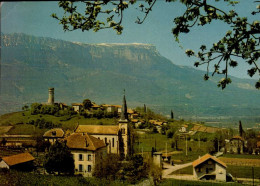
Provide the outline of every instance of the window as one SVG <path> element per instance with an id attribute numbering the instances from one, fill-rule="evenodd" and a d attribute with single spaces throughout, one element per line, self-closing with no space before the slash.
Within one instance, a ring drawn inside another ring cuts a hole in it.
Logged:
<path id="1" fill-rule="evenodd" d="M 197 173 L 198 172 L 202 172 L 202 170 L 199 166 L 198 168 L 196 168 Z"/>
<path id="2" fill-rule="evenodd" d="M 79 161 L 83 161 L 83 155 L 81 154 L 79 154 Z"/>
<path id="3" fill-rule="evenodd" d="M 91 155 L 88 155 L 88 161 L 89 161 L 93 160 L 91 159 Z"/>
<path id="4" fill-rule="evenodd" d="M 81 164 L 79 164 L 79 172 L 83 172 L 83 165 Z"/>
<path id="5" fill-rule="evenodd" d="M 114 138 L 112 138 L 112 147 L 114 147 Z"/>
<path id="6" fill-rule="evenodd" d="M 125 134 L 125 129 L 122 129 L 122 134 Z"/>
<path id="7" fill-rule="evenodd" d="M 88 172 L 91 172 L 91 165 L 88 165 Z"/>
<path id="8" fill-rule="evenodd" d="M 107 144 L 107 138 L 105 136 L 105 144 Z"/>

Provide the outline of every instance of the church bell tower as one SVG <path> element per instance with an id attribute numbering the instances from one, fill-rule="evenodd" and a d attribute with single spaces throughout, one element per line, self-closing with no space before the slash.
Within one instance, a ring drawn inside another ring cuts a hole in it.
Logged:
<path id="1" fill-rule="evenodd" d="M 129 142 L 130 144 L 129 137 L 130 135 L 128 123 L 129 123 L 127 109 L 127 107 L 125 95 L 125 91 L 124 89 L 123 104 L 122 102 L 121 115 L 119 121 L 119 128 L 121 135 L 123 144 L 120 144 L 124 146 L 120 148 L 123 149 L 124 153 L 125 156 L 129 154 Z"/>

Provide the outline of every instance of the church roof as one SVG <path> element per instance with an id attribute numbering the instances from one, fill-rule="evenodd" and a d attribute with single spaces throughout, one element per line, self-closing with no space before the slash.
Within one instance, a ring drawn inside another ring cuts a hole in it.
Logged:
<path id="1" fill-rule="evenodd" d="M 8 156 L 2 157 L 2 159 L 7 165 L 11 166 L 16 165 L 22 163 L 28 162 L 29 161 L 33 161 L 35 159 L 30 153 L 26 152 L 27 153 L 22 153 L 10 156 Z"/>
<path id="2" fill-rule="evenodd" d="M 74 149 L 79 149 L 95 151 L 96 150 L 103 147 L 106 147 L 105 143 L 103 141 L 92 136 L 87 134 L 88 133 L 74 133 L 72 134 L 66 138 L 67 143 L 66 143 L 69 148 Z"/>
<path id="3" fill-rule="evenodd" d="M 211 154 L 207 154 L 198 159 L 194 161 L 193 161 L 192 165 L 194 166 L 192 167 L 195 167 L 208 160 L 211 159 L 216 162 L 225 167 L 227 167 L 227 165 L 223 162 L 217 158 L 213 156 L 209 155 Z"/>
<path id="4" fill-rule="evenodd" d="M 237 135 L 238 136 L 233 136 L 231 140 L 236 139 L 240 139 L 238 140 L 244 141 L 244 137 L 243 139 L 242 137 Z"/>
<path id="5" fill-rule="evenodd" d="M 128 121 L 128 118 L 127 107 L 125 95 L 123 97 L 122 109 L 120 119 L 119 121 Z"/>
<path id="6" fill-rule="evenodd" d="M 100 125 L 80 125 L 76 128 L 75 132 L 79 133 L 80 132 L 87 132 L 89 134 L 102 134 L 117 135 L 119 130 L 119 126 L 117 125 L 107 126 L 109 125 L 104 126 Z"/>

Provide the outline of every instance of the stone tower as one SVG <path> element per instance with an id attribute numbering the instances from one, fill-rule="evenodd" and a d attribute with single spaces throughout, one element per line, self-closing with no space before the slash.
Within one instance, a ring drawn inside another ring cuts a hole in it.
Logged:
<path id="1" fill-rule="evenodd" d="M 48 105 L 53 105 L 54 103 L 54 88 L 49 88 L 49 92 Z"/>
<path id="2" fill-rule="evenodd" d="M 120 131 L 123 144 L 120 144 L 124 146 L 120 148 L 123 149 L 123 152 L 125 156 L 129 154 L 129 150 L 130 137 L 129 139 L 130 133 L 128 123 L 129 123 L 128 118 L 127 107 L 125 95 L 124 93 L 122 107 L 121 111 L 121 115 L 119 121 L 119 129 Z"/>

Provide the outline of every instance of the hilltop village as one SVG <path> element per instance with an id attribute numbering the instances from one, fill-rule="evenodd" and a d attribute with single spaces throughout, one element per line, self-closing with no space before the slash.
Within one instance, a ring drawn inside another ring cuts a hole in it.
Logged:
<path id="1" fill-rule="evenodd" d="M 96 178 L 94 185 L 98 185 L 105 180 L 110 182 L 119 181 L 133 184 L 144 181 L 152 185 L 163 183 L 174 184 L 176 179 L 188 180 L 187 185 L 199 181 L 214 182 L 222 184 L 226 182 L 249 183 L 260 183 L 260 132 L 251 129 L 245 130 L 239 120 L 238 129 L 222 128 L 207 126 L 200 122 L 178 120 L 174 119 L 174 113 L 171 109 L 170 119 L 155 113 L 146 106 L 134 108 L 128 108 L 125 93 L 122 98 L 122 105 L 103 104 L 99 105 L 86 98 L 82 103 L 72 103 L 70 107 L 64 103 L 54 103 L 54 88 L 49 88 L 48 102 L 44 103 L 33 103 L 30 107 L 25 105 L 20 112 L 7 114 L 0 117 L 0 167 L 1 171 L 0 176 L 7 184 L 15 183 L 15 179 L 6 179 L 14 175 L 13 171 L 19 171 L 14 174 L 28 173 L 32 177 L 36 175 L 56 175 L 54 176 L 65 175 L 74 179 L 82 178 L 86 184 L 89 177 Z M 164 181 L 168 179 L 173 182 Z"/>

